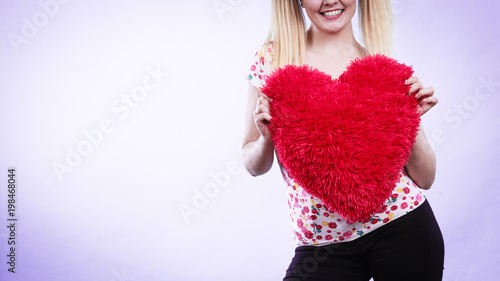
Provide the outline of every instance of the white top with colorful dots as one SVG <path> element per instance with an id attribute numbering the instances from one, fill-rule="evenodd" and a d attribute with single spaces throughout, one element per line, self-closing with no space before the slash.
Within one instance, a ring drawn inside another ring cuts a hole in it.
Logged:
<path id="1" fill-rule="evenodd" d="M 352 241 L 406 214 L 424 202 L 425 197 L 421 192 L 418 186 L 413 182 L 409 176 L 402 171 L 400 179 L 396 184 L 391 196 L 387 199 L 385 203 L 377 213 L 373 214 L 368 222 L 359 222 L 349 223 L 341 217 L 333 212 L 331 212 L 322 203 L 320 199 L 310 195 L 300 186 L 293 181 L 288 175 L 286 171 L 280 163 L 281 172 L 286 183 L 287 197 L 292 223 L 292 228 L 295 240 L 297 245 L 310 245 L 319 246 L 334 243 Z M 272 43 L 256 53 L 255 60 L 250 69 L 247 79 L 250 84 L 260 89 L 265 85 L 265 79 L 272 71 L 273 48 Z"/>

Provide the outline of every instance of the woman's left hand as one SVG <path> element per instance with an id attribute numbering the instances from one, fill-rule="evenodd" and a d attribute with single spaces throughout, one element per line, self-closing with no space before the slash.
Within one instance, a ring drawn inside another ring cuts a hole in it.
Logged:
<path id="1" fill-rule="evenodd" d="M 408 94 L 411 95 L 415 94 L 415 98 L 417 99 L 418 105 L 418 112 L 422 115 L 424 114 L 435 105 L 439 102 L 438 98 L 433 96 L 434 94 L 434 88 L 432 87 L 424 88 L 422 84 L 417 77 L 411 77 L 404 83 L 407 85 L 411 85 L 410 89 Z"/>

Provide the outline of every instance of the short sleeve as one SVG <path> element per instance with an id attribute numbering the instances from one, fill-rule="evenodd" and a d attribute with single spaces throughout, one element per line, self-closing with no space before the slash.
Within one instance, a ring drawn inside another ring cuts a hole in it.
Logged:
<path id="1" fill-rule="evenodd" d="M 260 90 L 265 86 L 265 80 L 268 75 L 272 72 L 272 67 L 273 49 L 272 42 L 262 47 L 259 51 L 256 52 L 253 63 L 250 68 L 249 72 L 246 79 L 250 84 L 254 86 Z"/>

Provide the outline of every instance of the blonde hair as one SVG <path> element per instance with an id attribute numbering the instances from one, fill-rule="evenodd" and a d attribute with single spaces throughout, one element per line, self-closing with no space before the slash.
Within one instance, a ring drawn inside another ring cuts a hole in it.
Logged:
<path id="1" fill-rule="evenodd" d="M 306 26 L 304 14 L 299 0 L 272 0 L 272 10 L 271 25 L 265 46 L 272 42 L 274 51 L 273 60 L 273 67 L 279 67 L 288 64 L 300 65 L 304 63 L 306 40 Z M 369 54 L 380 53 L 390 56 L 391 52 L 393 25 L 392 5 L 390 0 L 358 0 L 359 14 L 359 19 L 363 41 L 366 49 Z"/>
<path id="2" fill-rule="evenodd" d="M 394 24 L 391 1 L 389 0 L 359 0 L 359 20 L 364 44 L 369 54 L 379 53 L 390 56 L 392 52 L 392 36 Z"/>

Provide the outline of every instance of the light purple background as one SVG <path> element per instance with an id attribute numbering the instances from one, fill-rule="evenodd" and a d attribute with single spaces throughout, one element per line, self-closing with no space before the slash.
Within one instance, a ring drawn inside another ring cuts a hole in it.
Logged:
<path id="1" fill-rule="evenodd" d="M 244 80 L 256 51 L 267 35 L 270 13 L 269 1 L 222 0 L 218 1 L 117 1 L 67 1 L 43 23 L 42 6 L 38 1 L 2 1 L 0 5 L 0 220 L 0 280 L 142 281 L 147 280 L 281 280 L 292 257 L 294 247 L 286 201 L 285 186 L 276 165 L 265 177 L 253 178 L 244 171 L 239 153 L 248 83 Z M 498 235 L 500 148 L 500 97 L 498 1 L 413 1 L 393 1 L 397 20 L 396 58 L 414 67 L 416 74 L 425 85 L 435 87 L 440 103 L 423 117 L 424 127 L 435 148 L 438 161 L 437 179 L 431 190 L 426 192 L 442 230 L 446 245 L 444 281 L 498 280 L 500 259 Z M 104 118 L 112 122 L 113 128 L 74 169 L 59 181 L 51 166 L 54 161 L 64 164 L 68 146 L 73 149 L 86 139 L 82 131 L 96 129 Z M 7 182 L 7 170 L 10 166 L 17 169 L 17 274 L 7 273 Z M 147 66 L 169 74 L 125 117 L 111 109 L 147 76 Z M 217 186 L 222 188 L 205 201 L 205 205 L 186 221 L 179 210 L 181 206 L 192 206 L 197 193 Z M 16 48 L 9 39 L 13 32 L 21 37 L 25 18 L 32 23 L 34 15 L 42 26 Z M 218 183 L 211 174 L 217 174 L 224 182 Z M 495 82 L 486 88 L 484 80 Z M 228 8 L 218 12 L 216 7 Z"/>

